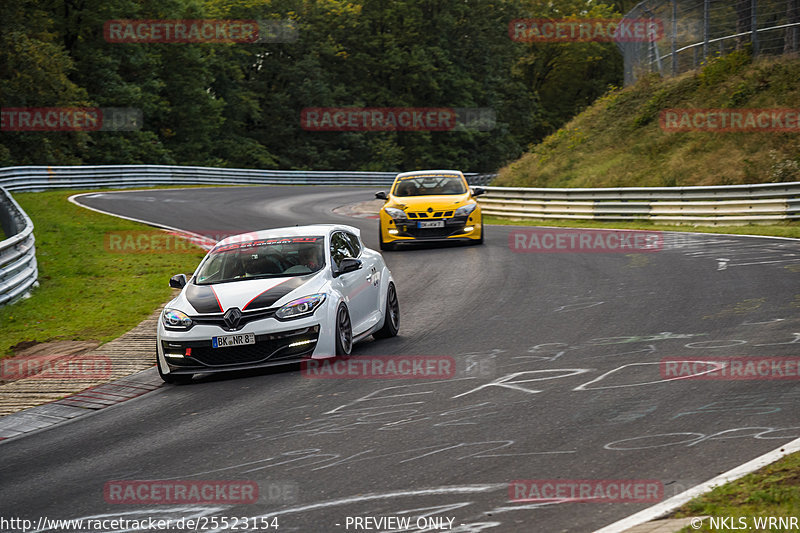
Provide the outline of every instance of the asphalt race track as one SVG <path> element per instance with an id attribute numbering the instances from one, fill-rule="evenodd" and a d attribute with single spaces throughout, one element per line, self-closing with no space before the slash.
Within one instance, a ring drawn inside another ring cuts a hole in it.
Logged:
<path id="1" fill-rule="evenodd" d="M 510 501 L 509 484 L 515 480 L 657 480 L 664 499 L 800 437 L 800 387 L 796 379 L 665 379 L 661 360 L 738 356 L 771 357 L 800 356 L 800 243 L 791 240 L 688 234 L 666 234 L 664 250 L 653 253 L 516 253 L 509 248 L 510 227 L 489 227 L 485 246 L 416 247 L 383 254 L 397 281 L 401 312 L 399 337 L 356 345 L 355 356 L 452 356 L 458 364 L 455 377 L 441 380 L 309 379 L 297 367 L 201 378 L 187 386 L 169 386 L 88 417 L 0 444 L 0 514 L 31 518 L 228 516 L 239 517 L 277 516 L 281 532 L 359 531 L 347 517 L 452 517 L 452 532 L 592 531 L 653 504 L 644 502 Z M 331 208 L 372 198 L 373 189 L 333 187 L 234 187 L 93 194 L 79 201 L 91 207 L 209 235 L 307 223 L 338 222 L 360 227 L 367 245 L 377 249 L 377 221 L 332 214 Z M 131 505 L 106 503 L 103 490 L 109 480 L 252 480 L 260 486 L 258 503 L 235 505 Z"/>

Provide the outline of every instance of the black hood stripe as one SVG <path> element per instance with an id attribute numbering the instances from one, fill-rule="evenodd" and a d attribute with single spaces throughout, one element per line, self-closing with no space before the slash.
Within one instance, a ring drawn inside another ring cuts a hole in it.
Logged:
<path id="1" fill-rule="evenodd" d="M 198 285 L 191 283 L 186 287 L 185 297 L 198 313 L 217 313 L 223 311 L 216 295 L 212 287 L 207 285 Z"/>
<path id="2" fill-rule="evenodd" d="M 264 308 L 272 306 L 276 302 L 283 297 L 306 283 L 314 276 L 293 277 L 263 292 L 254 298 L 243 307 L 242 310 L 251 310 Z"/>

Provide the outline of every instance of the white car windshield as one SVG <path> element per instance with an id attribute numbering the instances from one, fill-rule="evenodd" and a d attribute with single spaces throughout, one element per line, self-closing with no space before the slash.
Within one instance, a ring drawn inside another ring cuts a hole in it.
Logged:
<path id="1" fill-rule="evenodd" d="M 324 252 L 324 237 L 319 236 L 303 237 L 272 238 L 251 240 L 220 245 L 211 250 L 199 269 L 195 283 L 204 285 L 259 278 L 292 277 L 318 272 L 325 265 Z"/>

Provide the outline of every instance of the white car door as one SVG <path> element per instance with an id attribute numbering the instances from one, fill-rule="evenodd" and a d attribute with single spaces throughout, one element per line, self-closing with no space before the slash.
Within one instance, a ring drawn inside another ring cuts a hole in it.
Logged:
<path id="1" fill-rule="evenodd" d="M 369 316 L 375 306 L 370 304 L 372 293 L 372 276 L 369 265 L 363 264 L 361 269 L 338 275 L 333 281 L 333 286 L 342 293 L 347 304 L 354 335 L 358 335 L 369 327 Z M 337 231 L 331 234 L 330 249 L 331 260 L 334 270 L 338 269 L 342 259 L 347 257 L 356 258 L 358 251 L 353 249 L 350 239 L 341 231 Z"/>
<path id="2" fill-rule="evenodd" d="M 351 246 L 358 258 L 362 261 L 365 281 L 369 284 L 364 291 L 364 308 L 365 315 L 363 327 L 361 329 L 365 330 L 375 325 L 382 318 L 382 310 L 380 306 L 380 277 L 382 274 L 382 266 L 376 253 L 366 250 L 359 238 L 355 235 L 348 232 L 344 232 L 344 236 L 350 241 Z"/>

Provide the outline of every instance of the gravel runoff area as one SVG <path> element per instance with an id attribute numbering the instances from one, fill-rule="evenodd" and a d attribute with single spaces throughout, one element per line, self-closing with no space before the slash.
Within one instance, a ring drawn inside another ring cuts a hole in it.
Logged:
<path id="1" fill-rule="evenodd" d="M 133 329 L 114 340 L 100 346 L 96 343 L 66 341 L 38 344 L 23 350 L 14 357 L 0 360 L 3 370 L 0 388 L 0 439 L 9 438 L 86 413 L 86 409 L 95 410 L 141 395 L 160 386 L 162 382 L 154 369 L 157 321 L 161 312 L 161 307 Z M 152 372 L 141 373 L 152 367 Z"/>

